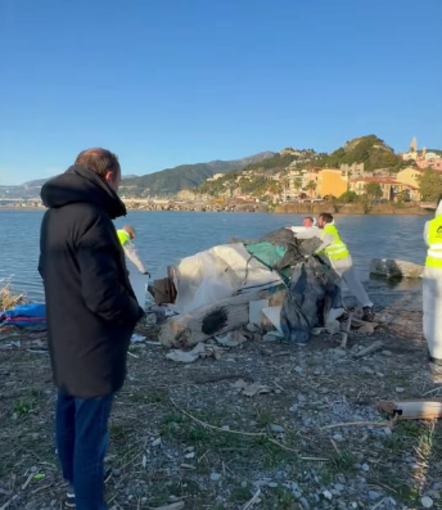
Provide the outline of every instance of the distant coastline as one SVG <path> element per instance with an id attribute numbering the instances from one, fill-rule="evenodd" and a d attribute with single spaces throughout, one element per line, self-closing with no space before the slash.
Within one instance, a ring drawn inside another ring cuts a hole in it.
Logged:
<path id="1" fill-rule="evenodd" d="M 164 203 L 141 203 L 136 201 L 126 200 L 127 211 L 166 212 L 209 212 L 264 213 L 287 214 L 317 214 L 326 211 L 341 215 L 417 215 L 424 216 L 429 214 L 433 211 L 412 204 L 399 206 L 395 204 L 364 204 L 360 203 L 342 204 L 336 202 L 294 203 L 272 205 L 257 203 L 231 202 L 227 203 L 204 203 L 186 202 L 164 201 Z M 39 210 L 45 210 L 44 206 L 28 205 L 15 205 L 0 206 L 0 211 Z"/>

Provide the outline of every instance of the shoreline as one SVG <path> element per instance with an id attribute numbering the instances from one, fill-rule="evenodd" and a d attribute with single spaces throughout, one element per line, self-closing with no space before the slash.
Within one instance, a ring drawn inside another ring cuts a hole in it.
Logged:
<path id="1" fill-rule="evenodd" d="M 163 204 L 136 205 L 129 202 L 127 205 L 127 211 L 150 212 L 185 212 L 208 213 L 259 213 L 284 215 L 303 214 L 319 214 L 324 211 L 329 211 L 336 215 L 343 216 L 388 216 L 395 215 L 424 216 L 432 214 L 432 210 L 424 209 L 418 206 L 406 207 L 397 207 L 387 204 L 382 204 L 370 206 L 367 210 L 362 204 L 346 204 L 328 203 L 302 204 L 279 204 L 274 207 L 261 204 L 255 204 L 233 203 L 225 205 L 217 204 L 195 204 L 191 203 L 179 204 L 171 202 Z M 0 212 L 5 211 L 43 211 L 47 208 L 36 206 L 0 206 Z"/>

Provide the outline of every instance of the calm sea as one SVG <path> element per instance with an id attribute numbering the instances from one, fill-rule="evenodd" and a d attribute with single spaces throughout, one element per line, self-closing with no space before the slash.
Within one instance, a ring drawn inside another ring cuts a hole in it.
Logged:
<path id="1" fill-rule="evenodd" d="M 141 256 L 154 277 L 163 276 L 167 266 L 184 257 L 218 244 L 226 243 L 232 238 L 256 238 L 283 226 L 300 224 L 303 216 L 262 214 L 167 212 L 130 212 L 124 220 L 116 222 L 117 226 L 130 223 L 137 231 L 136 245 Z M 425 256 L 425 248 L 422 236 L 424 224 L 428 218 L 420 216 L 347 216 L 337 218 L 337 224 L 344 240 L 348 245 L 361 278 L 375 300 L 377 295 L 387 296 L 394 292 L 419 293 L 420 283 L 402 284 L 395 290 L 382 281 L 369 279 L 368 271 L 370 259 L 376 257 L 389 257 L 423 263 Z M 11 277 L 13 286 L 17 290 L 26 292 L 30 299 L 38 300 L 43 298 L 41 281 L 37 271 L 39 247 L 39 232 L 43 211 L 0 210 L 0 279 Z"/>

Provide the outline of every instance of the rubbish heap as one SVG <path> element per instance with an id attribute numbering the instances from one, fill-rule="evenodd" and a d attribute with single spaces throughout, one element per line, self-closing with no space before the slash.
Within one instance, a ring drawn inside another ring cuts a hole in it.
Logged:
<path id="1" fill-rule="evenodd" d="M 339 276 L 315 254 L 320 244 L 320 239 L 298 240 L 288 229 L 280 229 L 256 240 L 236 240 L 230 244 L 217 246 L 183 259 L 176 265 L 168 268 L 167 277 L 156 281 L 148 288 L 155 302 L 148 312 L 150 321 L 159 323 L 159 341 L 167 347 L 188 350 L 210 338 L 214 338 L 249 325 L 249 329 L 263 326 L 292 343 L 307 343 L 314 328 L 339 327 L 336 319 L 344 313 Z"/>

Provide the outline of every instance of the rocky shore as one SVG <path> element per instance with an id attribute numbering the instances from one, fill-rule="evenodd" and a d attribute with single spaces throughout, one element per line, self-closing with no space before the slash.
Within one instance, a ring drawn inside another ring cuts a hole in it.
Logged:
<path id="1" fill-rule="evenodd" d="M 128 210 L 135 211 L 212 212 L 261 213 L 294 214 L 318 214 L 324 211 L 329 211 L 335 214 L 350 215 L 428 215 L 430 211 L 413 204 L 408 204 L 401 206 L 394 204 L 383 204 L 365 205 L 360 203 L 354 204 L 341 204 L 333 202 L 276 204 L 250 203 L 232 201 L 224 203 L 202 202 L 177 202 L 172 200 L 163 202 L 126 199 L 125 203 Z M 42 210 L 43 206 L 21 204 L 16 206 L 11 205 L 5 206 L 0 206 L 0 210 Z"/>
<path id="2" fill-rule="evenodd" d="M 247 213 L 260 212 L 265 213 L 271 210 L 268 205 L 258 203 L 230 202 L 224 203 L 190 202 L 180 202 L 168 201 L 163 203 L 153 202 L 140 202 L 133 200 L 125 200 L 125 204 L 129 210 L 150 211 L 171 211 L 182 212 L 186 211 L 195 212 L 238 212 Z"/>
<path id="3" fill-rule="evenodd" d="M 182 211 L 205 212 L 236 212 L 249 213 L 253 212 L 287 214 L 318 214 L 324 211 L 329 211 L 336 214 L 351 215 L 426 215 L 430 212 L 414 204 L 365 204 L 361 203 L 349 204 L 341 204 L 336 202 L 300 203 L 279 204 L 249 203 L 234 201 L 220 203 L 208 202 L 178 202 L 170 201 L 162 203 L 148 202 L 140 202 L 133 200 L 126 200 L 125 202 L 129 210 L 152 211 Z"/>
<path id="4" fill-rule="evenodd" d="M 324 211 L 328 211 L 335 214 L 350 215 L 428 215 L 429 211 L 414 204 L 405 204 L 400 206 L 396 204 L 365 204 L 361 203 L 347 204 L 343 204 L 335 202 L 322 202 L 318 203 L 298 203 L 277 205 L 273 212 L 281 214 L 303 214 L 308 213 L 315 214 L 319 214 Z"/>
<path id="5" fill-rule="evenodd" d="M 128 381 L 117 397 L 110 427 L 112 444 L 106 461 L 114 474 L 107 486 L 107 498 L 111 510 L 159 509 L 187 510 L 242 510 L 246 508 L 265 510 L 419 510 L 423 508 L 439 508 L 442 500 L 442 424 L 429 421 L 392 421 L 377 410 L 376 403 L 381 399 L 392 400 L 437 396 L 439 391 L 428 376 L 426 346 L 421 333 L 421 304 L 415 295 L 406 295 L 379 311 L 379 326 L 371 336 L 352 331 L 345 350 L 340 345 L 340 337 L 316 336 L 303 348 L 245 331 L 246 340 L 237 347 L 225 348 L 218 356 L 201 359 L 190 365 L 178 364 L 166 358 L 167 350 L 159 344 L 153 330 L 141 327 L 138 332 L 145 339 L 130 348 Z M 65 491 L 58 469 L 53 444 L 53 423 L 56 392 L 52 384 L 45 332 L 17 332 L 1 331 L 0 346 L 0 376 L 4 384 L 0 400 L 0 507 L 10 510 L 47 510 L 58 508 Z M 367 347 L 380 342 L 382 347 L 368 355 L 360 355 Z M 246 383 L 260 390 L 247 395 L 242 389 Z"/>

